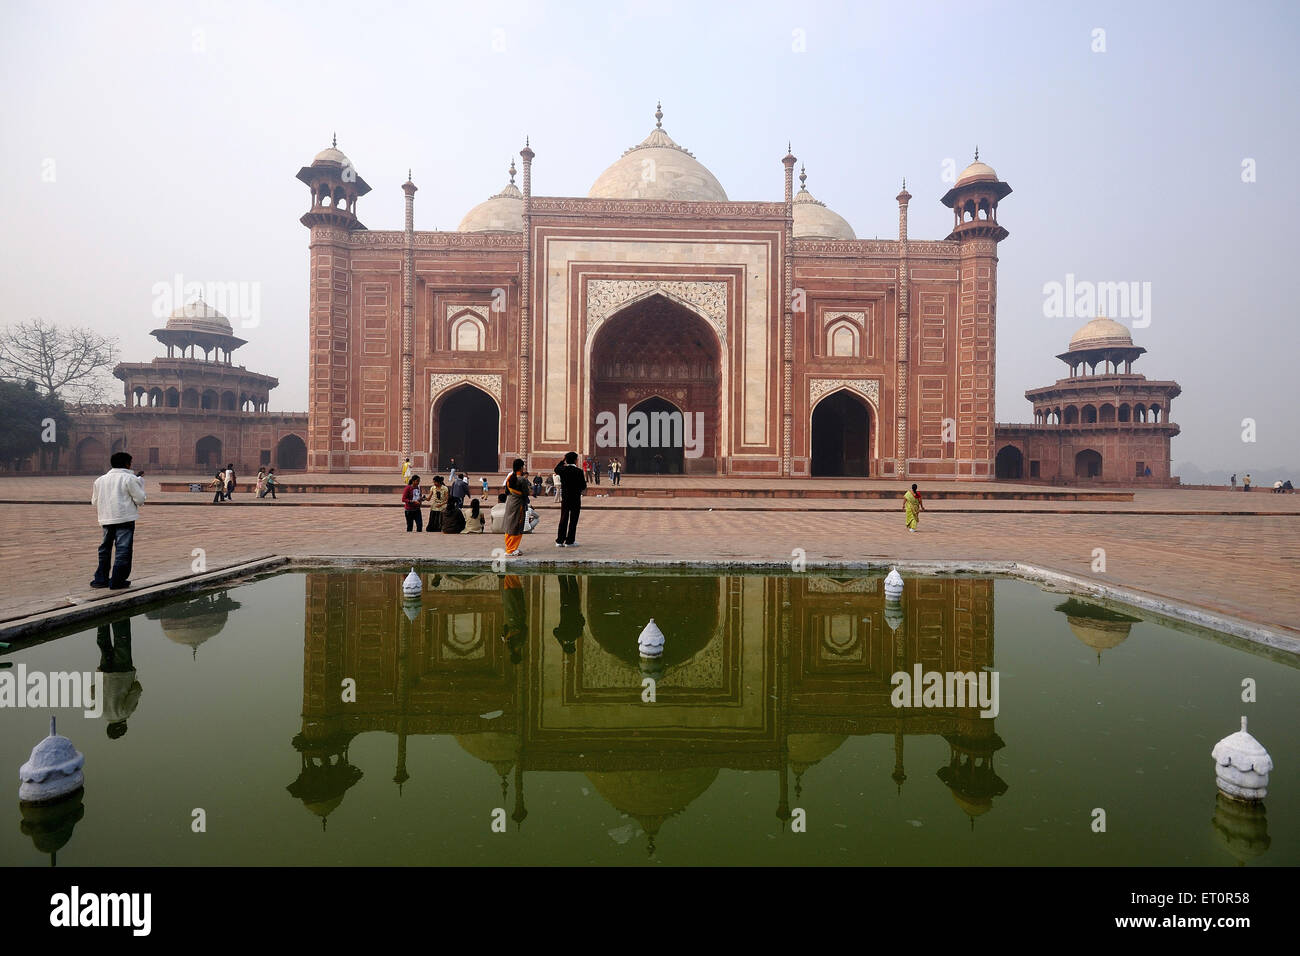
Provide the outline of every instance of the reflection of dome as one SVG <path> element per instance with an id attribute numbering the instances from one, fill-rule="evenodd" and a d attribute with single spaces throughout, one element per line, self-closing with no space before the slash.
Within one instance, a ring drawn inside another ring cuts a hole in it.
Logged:
<path id="1" fill-rule="evenodd" d="M 1269 849 L 1271 841 L 1267 831 L 1266 811 L 1262 803 L 1248 803 L 1236 800 L 1220 792 L 1216 799 L 1216 809 L 1212 822 L 1213 828 L 1226 850 L 1242 864 L 1261 855 Z"/>
<path id="2" fill-rule="evenodd" d="M 671 578 L 638 575 L 621 577 L 597 575 L 588 579 L 586 620 L 591 634 L 605 651 L 639 669 L 641 665 L 638 636 L 652 617 L 665 636 L 662 663 L 665 671 L 692 658 L 712 641 L 718 626 L 720 609 L 717 579 L 701 576 L 690 576 Z"/>
<path id="3" fill-rule="evenodd" d="M 161 630 L 169 640 L 191 648 L 195 657 L 199 646 L 222 631 L 228 620 L 229 613 L 239 608 L 240 604 L 227 596 L 224 591 L 192 600 L 166 606 L 146 613 L 147 618 L 160 621 Z"/>
<path id="4" fill-rule="evenodd" d="M 636 819 L 650 837 L 649 848 L 653 853 L 655 836 L 667 818 L 681 812 L 712 785 L 718 773 L 717 767 L 699 767 L 673 770 L 640 770 L 605 772 L 591 772 L 586 775 L 597 791 L 616 809 Z"/>
<path id="5" fill-rule="evenodd" d="M 1109 318 L 1097 317 L 1088 322 L 1072 336 L 1069 345 L 1069 351 L 1105 348 L 1132 348 L 1133 344 L 1130 332 L 1125 326 Z"/>
<path id="6" fill-rule="evenodd" d="M 232 335 L 233 331 L 231 324 L 226 316 L 200 299 L 175 309 L 169 317 L 165 325 L 166 330 L 179 331 L 204 332 L 221 335 Z"/>
<path id="7" fill-rule="evenodd" d="M 856 239 L 855 232 L 847 221 L 814 198 L 803 184 L 807 176 L 801 172 L 801 187 L 793 200 L 793 238 L 842 239 Z"/>
<path id="8" fill-rule="evenodd" d="M 1133 623 L 1140 622 L 1138 618 L 1071 598 L 1054 609 L 1065 614 L 1072 633 L 1083 643 L 1097 652 L 1100 660 L 1100 652 L 1115 647 L 1128 638 Z"/>
<path id="9" fill-rule="evenodd" d="M 471 209 L 465 216 L 458 227 L 459 232 L 523 232 L 523 195 L 514 182 L 515 168 L 512 161 L 510 169 L 510 180 L 502 191 Z"/>
<path id="10" fill-rule="evenodd" d="M 958 187 L 969 183 L 983 181 L 998 182 L 998 176 L 991 166 L 977 160 L 966 167 L 958 177 L 955 184 Z"/>
<path id="11" fill-rule="evenodd" d="M 66 799 L 48 804 L 20 804 L 21 822 L 20 831 L 31 838 L 36 849 L 44 853 L 55 854 L 67 844 L 71 838 L 77 822 L 83 818 L 85 811 L 83 800 L 85 790 L 79 789 Z"/>
<path id="12" fill-rule="evenodd" d="M 511 770 L 518 756 L 520 747 L 518 735 L 512 733 L 487 732 L 471 734 L 457 734 L 455 740 L 465 752 L 479 760 L 492 765 L 499 775 L 503 776 Z"/>
<path id="13" fill-rule="evenodd" d="M 600 175 L 589 191 L 590 198 L 627 199 L 653 199 L 699 201 L 727 201 L 728 197 L 717 179 L 685 149 L 674 142 L 661 127 L 662 110 L 657 110 L 657 125 L 641 143 L 629 149 Z"/>
<path id="14" fill-rule="evenodd" d="M 843 735 L 827 734 L 793 733 L 787 736 L 788 755 L 790 763 L 795 772 L 800 774 L 838 749 L 847 738 Z"/>

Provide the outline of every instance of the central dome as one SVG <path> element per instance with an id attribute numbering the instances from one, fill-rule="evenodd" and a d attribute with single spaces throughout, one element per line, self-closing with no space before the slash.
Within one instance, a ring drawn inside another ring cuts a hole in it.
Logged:
<path id="1" fill-rule="evenodd" d="M 662 128 L 662 109 L 657 107 L 656 126 L 641 143 L 629 149 L 600 175 L 589 191 L 588 197 L 614 199 L 656 199 L 690 201 L 729 201 L 719 181 L 687 150 L 675 143 Z"/>

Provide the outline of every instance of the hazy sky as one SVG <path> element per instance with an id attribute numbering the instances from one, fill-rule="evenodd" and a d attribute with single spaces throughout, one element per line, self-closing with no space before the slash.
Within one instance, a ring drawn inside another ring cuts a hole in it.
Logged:
<path id="1" fill-rule="evenodd" d="M 539 3 L 18 3 L 6 0 L 0 13 L 0 73 L 6 86 L 0 125 L 3 323 L 37 316 L 118 333 L 128 361 L 155 357 L 153 286 L 173 280 L 258 283 L 262 319 L 236 357 L 250 368 L 279 376 L 272 409 L 306 408 L 308 233 L 297 221 L 310 199 L 294 175 L 338 130 L 339 144 L 374 190 L 357 207 L 371 229 L 401 228 L 404 174 L 414 169 L 417 229 L 454 229 L 468 208 L 500 189 L 526 132 L 535 150 L 534 192 L 583 196 L 603 169 L 651 129 L 656 98 L 664 100 L 664 128 L 713 171 L 732 199 L 780 200 L 786 140 L 808 168 L 808 187 L 866 238 L 896 236 L 896 192 L 907 176 L 913 238 L 943 238 L 952 222 L 941 202 L 945 161 L 964 168 L 975 148 L 1014 189 L 998 211 L 1011 236 L 999 247 L 997 419 L 1030 421 L 1025 391 L 1066 374 L 1056 355 L 1085 319 L 1045 315 L 1045 282 L 1150 282 L 1150 324 L 1133 335 L 1149 351 L 1135 369 L 1184 386 L 1173 406 L 1175 460 L 1235 470 L 1297 464 L 1297 301 L 1293 260 L 1300 209 L 1300 4 L 1177 3 Z M 1243 418 L 1257 420 L 1257 443 L 1242 443 Z M 1245 160 L 1254 160 L 1255 182 L 1242 182 Z"/>

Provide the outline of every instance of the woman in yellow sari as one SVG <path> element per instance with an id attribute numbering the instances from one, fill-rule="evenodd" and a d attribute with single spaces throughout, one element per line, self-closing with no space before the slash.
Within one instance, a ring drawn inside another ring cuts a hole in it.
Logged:
<path id="1" fill-rule="evenodd" d="M 904 495 L 905 515 L 906 526 L 909 532 L 915 532 L 919 523 L 919 513 L 924 510 L 923 504 L 917 490 L 918 486 L 912 483 L 911 489 Z"/>
<path id="2" fill-rule="evenodd" d="M 531 489 L 524 460 L 518 458 L 513 460 L 511 474 L 506 478 L 505 487 L 508 495 L 504 519 L 505 525 L 504 543 L 506 555 L 512 557 L 520 554 L 519 547 L 524 533 L 527 516 L 529 496 Z"/>

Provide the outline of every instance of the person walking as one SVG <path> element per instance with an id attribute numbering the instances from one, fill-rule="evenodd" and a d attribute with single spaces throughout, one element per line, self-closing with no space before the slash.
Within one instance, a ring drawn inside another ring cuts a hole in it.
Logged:
<path id="1" fill-rule="evenodd" d="M 450 459 L 449 473 L 447 480 L 448 485 L 454 483 L 457 473 L 455 459 L 454 457 Z"/>
<path id="2" fill-rule="evenodd" d="M 489 485 L 487 477 L 481 477 L 480 481 L 481 483 L 481 491 L 482 495 L 486 497 L 489 493 Z"/>
<path id="3" fill-rule="evenodd" d="M 906 525 L 909 532 L 916 532 L 919 521 L 919 514 L 924 508 L 916 484 L 912 484 L 911 489 L 904 495 Z"/>
<path id="4" fill-rule="evenodd" d="M 423 532 L 423 523 L 421 510 L 422 504 L 422 492 L 420 486 L 421 480 L 420 476 L 412 474 L 408 479 L 402 493 L 402 501 L 406 523 L 406 532 Z"/>
<path id="5" fill-rule="evenodd" d="M 584 481 L 589 485 L 592 481 L 592 474 L 593 462 L 590 457 L 586 457 L 583 461 L 582 466 Z"/>
<path id="6" fill-rule="evenodd" d="M 224 501 L 226 483 L 223 471 L 217 471 L 209 485 L 214 491 L 214 497 L 211 503 L 216 504 Z"/>
<path id="7" fill-rule="evenodd" d="M 557 530 L 556 547 L 574 547 L 578 546 L 575 540 L 576 530 L 581 509 L 581 499 L 587 485 L 583 470 L 577 466 L 577 453 L 571 451 L 566 454 L 562 462 L 556 464 L 556 473 L 560 476 L 561 502 L 559 525 Z"/>
<path id="8" fill-rule="evenodd" d="M 465 499 L 468 495 L 469 491 L 469 477 L 464 474 L 458 474 L 453 481 L 449 492 L 450 500 L 454 502 L 456 508 L 461 508 Z"/>
<path id="9" fill-rule="evenodd" d="M 479 498 L 471 499 L 470 513 L 465 520 L 465 526 L 461 533 L 467 534 L 478 533 L 483 533 L 484 529 L 484 520 L 481 511 Z"/>
<path id="10" fill-rule="evenodd" d="M 272 500 L 277 500 L 275 489 L 278 481 L 274 468 L 270 468 L 266 476 L 264 487 L 258 497 L 264 497 L 269 493 Z"/>
<path id="11" fill-rule="evenodd" d="M 596 459 L 593 465 L 593 472 L 595 484 L 599 486 L 602 472 L 602 466 L 600 460 Z"/>
<path id="12" fill-rule="evenodd" d="M 441 530 L 441 522 L 449 497 L 449 492 L 440 475 L 435 475 L 433 479 L 433 487 L 427 496 L 430 510 L 425 532 L 436 532 Z"/>
<path id="13" fill-rule="evenodd" d="M 412 465 L 409 457 L 404 459 L 402 467 L 402 477 L 404 481 L 408 480 L 412 471 Z"/>
<path id="14" fill-rule="evenodd" d="M 225 496 L 227 501 L 232 500 L 232 495 L 237 483 L 237 477 L 232 463 L 228 463 L 225 472 L 226 491 Z"/>
<path id="15" fill-rule="evenodd" d="M 512 469 L 505 486 L 508 497 L 506 503 L 504 540 L 506 556 L 511 557 L 521 555 L 520 546 L 525 529 L 531 485 L 529 481 L 524 460 L 517 458 L 512 461 Z"/>
<path id="16" fill-rule="evenodd" d="M 266 467 L 259 467 L 256 479 L 256 493 L 258 498 L 264 497 L 264 493 L 266 476 Z"/>
<path id="17" fill-rule="evenodd" d="M 1230 485 L 1233 489 L 1236 487 L 1237 477 L 1235 473 L 1230 477 Z"/>
<path id="18" fill-rule="evenodd" d="M 102 539 L 98 551 L 98 565 L 90 586 L 96 588 L 124 589 L 130 586 L 129 576 L 132 568 L 134 532 L 139 506 L 145 502 L 146 495 L 142 479 L 143 471 L 131 472 L 132 455 L 125 452 L 115 452 L 110 459 L 110 470 L 95 480 L 90 501 L 96 507 L 98 520 L 102 530 Z"/>

